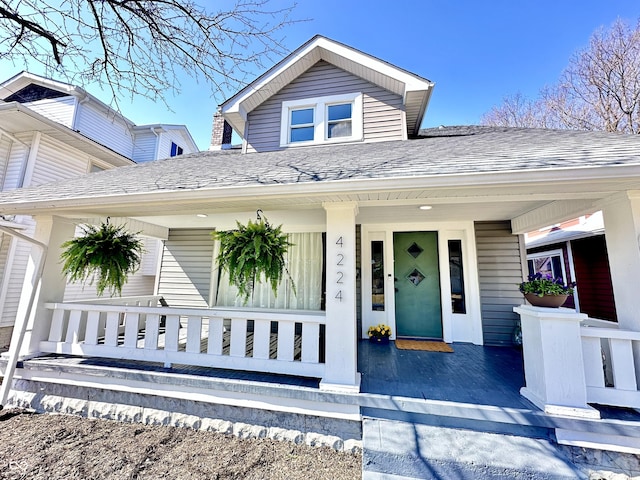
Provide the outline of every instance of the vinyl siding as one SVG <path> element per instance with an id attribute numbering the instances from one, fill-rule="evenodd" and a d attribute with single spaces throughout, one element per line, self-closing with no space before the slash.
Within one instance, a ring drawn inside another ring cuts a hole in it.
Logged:
<path id="1" fill-rule="evenodd" d="M 29 150 L 27 146 L 17 142 L 12 142 L 12 146 L 8 156 L 7 166 L 2 189 L 4 191 L 13 190 L 21 186 L 23 169 L 28 157 Z M 30 145 L 32 140 L 33 134 L 20 134 L 15 137 L 29 145 Z"/>
<path id="2" fill-rule="evenodd" d="M 133 137 L 128 127 L 123 120 L 114 116 L 113 112 L 101 111 L 90 103 L 79 105 L 79 108 L 75 128 L 82 134 L 130 159 L 133 154 Z"/>
<path id="3" fill-rule="evenodd" d="M 208 306 L 211 278 L 211 272 L 213 252 L 213 242 L 208 229 L 175 229 L 169 231 L 169 238 L 165 241 L 162 256 L 162 263 L 157 294 L 163 296 L 171 307 L 193 307 L 202 308 Z"/>
<path id="4" fill-rule="evenodd" d="M 194 153 L 189 147 L 184 137 L 179 130 L 171 129 L 161 133 L 157 159 L 161 159 L 170 157 L 171 149 L 171 143 L 173 142 L 177 145 L 183 148 L 183 154 Z"/>
<path id="5" fill-rule="evenodd" d="M 9 285 L 0 322 L 0 326 L 10 326 L 14 324 L 24 280 L 26 268 L 32 246 L 27 242 L 15 239 L 16 245 L 10 277 Z M 16 219 L 22 223 L 30 226 L 20 232 L 32 238 L 35 230 L 33 220 L 29 217 L 22 217 L 22 219 Z"/>
<path id="6" fill-rule="evenodd" d="M 73 122 L 75 107 L 75 100 L 73 96 L 66 96 L 53 99 L 39 100 L 40 101 L 25 103 L 24 105 L 30 109 L 69 128 L 73 128 Z"/>
<path id="7" fill-rule="evenodd" d="M 136 131 L 134 147 L 132 160 L 137 163 L 143 163 L 157 159 L 156 156 L 157 135 L 149 130 L 148 132 L 142 132 Z"/>
<path id="8" fill-rule="evenodd" d="M 3 184 L 5 179 L 12 147 L 13 143 L 11 139 L 5 136 L 0 133 L 0 189 Z"/>
<path id="9" fill-rule="evenodd" d="M 482 323 L 484 341 L 485 345 L 512 345 L 512 336 L 518 317 L 512 307 L 523 304 L 523 297 L 517 286 L 523 280 L 523 249 L 521 245 L 521 236 L 512 235 L 509 221 L 502 222 L 475 222 L 476 246 L 478 261 Z"/>
<path id="10" fill-rule="evenodd" d="M 348 94 L 358 92 L 363 92 L 363 130 L 365 142 L 392 140 L 400 140 L 404 138 L 403 125 L 404 112 L 401 97 L 326 62 L 320 61 L 299 77 L 274 95 L 248 115 L 247 151 L 256 152 L 279 150 L 281 109 L 282 102 L 293 100 L 332 95 Z"/>
<path id="11" fill-rule="evenodd" d="M 59 180 L 83 175 L 87 173 L 89 168 L 89 156 L 79 151 L 53 139 L 43 134 L 40 142 L 37 159 L 28 186 L 35 186 L 44 184 Z"/>

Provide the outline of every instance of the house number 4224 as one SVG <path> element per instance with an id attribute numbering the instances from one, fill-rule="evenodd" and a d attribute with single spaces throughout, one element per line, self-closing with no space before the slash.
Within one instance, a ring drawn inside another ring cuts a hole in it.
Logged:
<path id="1" fill-rule="evenodd" d="M 336 258 L 336 266 L 338 267 L 336 273 L 336 284 L 339 288 L 335 296 L 338 301 L 342 302 L 343 298 L 343 293 L 340 288 L 343 283 L 344 272 L 340 269 L 344 266 L 345 255 L 342 253 L 337 253 Z M 344 246 L 344 242 L 342 236 L 340 236 L 335 243 L 341 250 Z"/>

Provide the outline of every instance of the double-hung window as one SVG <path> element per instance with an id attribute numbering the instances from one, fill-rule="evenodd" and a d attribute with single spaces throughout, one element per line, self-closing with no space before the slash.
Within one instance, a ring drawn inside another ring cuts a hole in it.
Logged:
<path id="1" fill-rule="evenodd" d="M 285 101 L 282 105 L 280 146 L 290 146 L 329 143 L 362 140 L 363 135 L 362 106 L 362 93 L 311 98 L 291 101 Z"/>

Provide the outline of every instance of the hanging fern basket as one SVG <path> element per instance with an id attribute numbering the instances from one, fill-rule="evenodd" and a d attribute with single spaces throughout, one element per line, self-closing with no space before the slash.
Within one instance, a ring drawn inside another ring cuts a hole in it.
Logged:
<path id="1" fill-rule="evenodd" d="M 273 227 L 258 214 L 257 222 L 248 221 L 247 226 L 236 221 L 237 229 L 226 231 L 215 231 L 210 234 L 221 243 L 217 262 L 220 267 L 228 272 L 230 284 L 236 286 L 240 295 L 246 304 L 251 296 L 255 283 L 263 279 L 270 284 L 272 290 L 277 297 L 277 286 L 286 275 L 291 282 L 292 288 L 295 294 L 295 285 L 286 268 L 285 259 L 289 247 L 293 245 L 288 240 L 287 235 L 282 232 L 281 226 Z"/>
<path id="2" fill-rule="evenodd" d="M 120 295 L 129 275 L 135 273 L 140 266 L 143 250 L 143 244 L 136 234 L 132 234 L 125 231 L 123 226 L 110 225 L 108 221 L 98 226 L 85 226 L 83 234 L 62 244 L 63 251 L 61 258 L 63 265 L 63 271 L 71 282 L 84 282 L 88 280 L 91 285 L 96 280 L 97 295 L 101 296 L 106 289 L 111 296 Z"/>

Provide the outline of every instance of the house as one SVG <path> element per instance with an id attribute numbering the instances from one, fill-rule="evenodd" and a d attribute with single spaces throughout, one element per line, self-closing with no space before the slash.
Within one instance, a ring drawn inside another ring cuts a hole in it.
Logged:
<path id="1" fill-rule="evenodd" d="M 25 72 L 0 83 L 0 187 L 3 192 L 43 184 L 90 173 L 181 154 L 199 151 L 185 126 L 173 125 L 146 125 L 138 126 L 81 88 Z M 0 348 L 9 344 L 27 264 L 30 245 L 4 232 L 0 234 Z M 157 249 L 155 241 L 147 241 L 147 253 L 141 272 L 126 288 L 126 295 L 148 295 L 152 293 L 155 281 Z M 4 216 L 3 225 L 17 230 L 28 236 L 32 235 L 34 224 L 30 216 Z M 95 297 L 95 290 L 71 284 L 64 297 L 70 300 Z"/>
<path id="2" fill-rule="evenodd" d="M 317 35 L 220 106 L 210 150 L 0 194 L 0 214 L 35 216 L 32 253 L 33 274 L 25 279 L 0 400 L 41 409 L 228 430 L 220 420 L 254 423 L 359 441 L 363 409 L 452 418 L 473 410 L 469 418 L 494 420 L 493 428 L 525 420 L 554 431 L 559 440 L 569 444 L 640 452 L 638 423 L 603 419 L 592 403 L 640 408 L 634 348 L 640 339 L 636 281 L 640 263 L 637 239 L 640 229 L 640 138 L 605 133 L 465 126 L 420 129 L 434 86 L 433 82 L 332 40 Z M 601 325 L 570 309 L 545 309 L 525 305 L 517 287 L 527 272 L 524 233 L 602 209 L 618 320 L 617 329 Z M 59 265 L 60 244 L 74 235 L 74 225 L 111 217 L 164 243 L 154 295 L 165 299 L 169 307 L 130 306 L 114 299 L 109 303 L 67 303 Z M 291 236 L 288 269 L 298 289 L 282 284 L 277 297 L 258 284 L 248 305 L 240 301 L 214 260 L 219 247 L 209 233 L 252 220 L 261 212 Z M 413 355 L 394 355 L 395 349 L 371 351 L 366 341 L 368 327 L 382 323 L 391 326 L 393 338 L 436 338 L 468 353 L 400 369 L 397 363 Z M 493 360 L 511 350 L 513 329 L 522 320 L 526 385 L 518 392 L 502 403 L 506 371 L 519 368 L 520 357 L 501 363 Z M 601 351 L 605 343 L 614 361 L 615 383 L 605 386 Z M 430 384 L 439 365 L 446 365 L 444 399 Z M 385 391 L 371 390 L 370 377 L 384 373 Z M 242 149 L 228 149 L 230 128 L 242 138 Z M 490 392 L 488 404 L 460 394 Z M 417 385 L 415 398 L 406 393 L 410 384 Z"/>
<path id="3" fill-rule="evenodd" d="M 616 312 L 610 273 L 602 212 L 596 212 L 591 215 L 587 215 L 528 233 L 525 237 L 529 273 L 542 273 L 562 278 L 566 283 L 576 282 L 578 286 L 573 296 L 566 305 L 593 318 L 616 321 Z"/>

